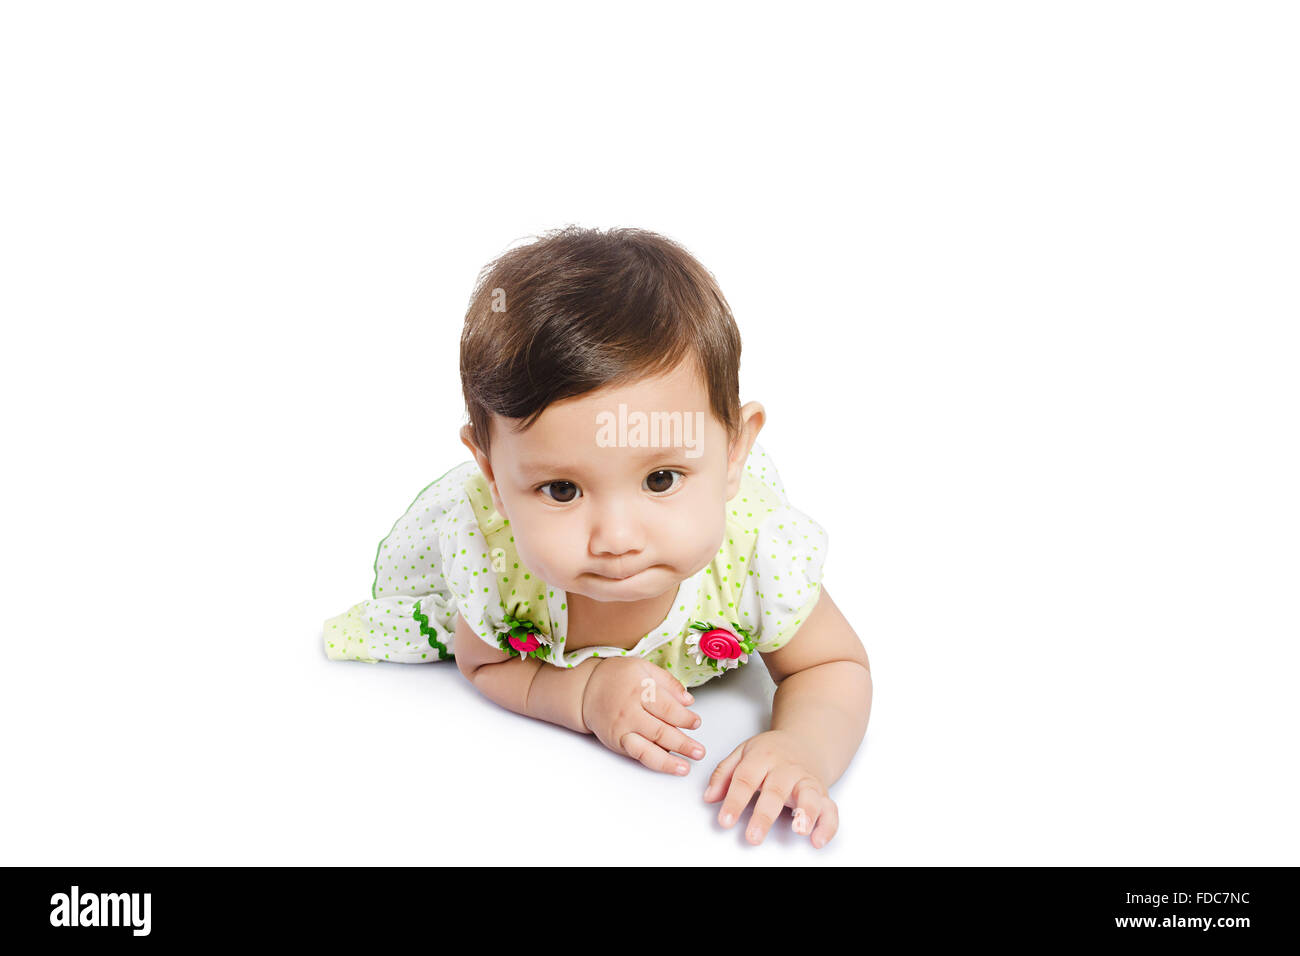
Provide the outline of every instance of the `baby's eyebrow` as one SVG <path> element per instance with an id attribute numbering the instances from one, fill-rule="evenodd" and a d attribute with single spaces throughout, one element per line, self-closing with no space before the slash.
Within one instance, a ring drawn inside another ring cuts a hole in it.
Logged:
<path id="1" fill-rule="evenodd" d="M 571 462 L 524 462 L 519 465 L 521 475 L 529 478 L 547 475 L 557 475 L 582 476 L 583 468 Z M 667 461 L 677 457 L 682 450 L 680 446 L 666 447 L 651 447 L 624 450 L 644 466 L 655 460 Z"/>
<path id="2" fill-rule="evenodd" d="M 536 463 L 521 463 L 520 472 L 524 477 L 540 476 L 550 474 L 576 474 L 581 470 L 570 464 L 556 464 L 540 462 Z"/>

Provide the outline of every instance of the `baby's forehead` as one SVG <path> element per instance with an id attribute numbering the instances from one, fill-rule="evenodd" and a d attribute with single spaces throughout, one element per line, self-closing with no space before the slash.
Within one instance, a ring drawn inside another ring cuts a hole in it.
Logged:
<path id="1" fill-rule="evenodd" d="M 640 409 L 621 402 L 615 408 L 600 408 L 589 414 L 570 414 L 547 420 L 545 414 L 527 428 L 518 428 L 518 421 L 503 420 L 500 440 L 494 434 L 493 451 L 501 454 L 497 464 L 522 474 L 545 474 L 573 468 L 602 469 L 638 468 L 654 464 L 668 456 L 700 459 L 709 445 L 722 440 L 726 427 L 705 409 Z"/>

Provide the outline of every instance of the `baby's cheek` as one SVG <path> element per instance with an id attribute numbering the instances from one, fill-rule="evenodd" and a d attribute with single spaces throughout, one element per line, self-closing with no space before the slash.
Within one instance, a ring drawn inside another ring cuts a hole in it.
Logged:
<path id="1" fill-rule="evenodd" d="M 570 581 L 587 568 L 582 563 L 582 558 L 587 552 L 587 543 L 581 534 L 573 533 L 553 524 L 540 528 L 529 540 L 528 552 L 534 560 L 525 560 L 526 564 L 537 571 L 545 580 L 556 582 Z"/>
<path id="2" fill-rule="evenodd" d="M 675 541 L 683 551 L 688 553 L 692 563 L 702 565 L 712 560 L 722 545 L 725 532 L 725 512 L 715 504 L 700 503 L 694 506 L 675 520 L 671 540 Z"/>

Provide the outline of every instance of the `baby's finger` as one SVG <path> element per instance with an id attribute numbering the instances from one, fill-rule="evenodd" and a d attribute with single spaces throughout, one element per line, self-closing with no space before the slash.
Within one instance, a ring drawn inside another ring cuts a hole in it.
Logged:
<path id="1" fill-rule="evenodd" d="M 836 805 L 832 799 L 827 796 L 823 798 L 824 805 L 821 815 L 812 833 L 811 841 L 814 847 L 821 848 L 833 837 L 838 828 L 838 811 Z"/>
<path id="2" fill-rule="evenodd" d="M 712 802 L 721 799 L 726 790 L 735 767 L 743 756 L 744 749 L 743 744 L 737 746 L 717 767 L 711 776 L 710 781 L 704 792 L 704 802 Z"/>
<path id="3" fill-rule="evenodd" d="M 627 754 L 637 760 L 649 769 L 670 774 L 684 774 L 689 769 L 683 761 L 669 755 L 666 751 L 635 731 L 629 731 L 620 738 L 620 745 Z"/>
<path id="4" fill-rule="evenodd" d="M 683 704 L 668 693 L 643 693 L 641 700 L 646 711 L 659 719 L 676 726 L 694 729 L 698 727 L 702 722 L 699 716 L 686 708 Z"/>
<path id="5" fill-rule="evenodd" d="M 704 756 L 704 747 L 672 725 L 649 714 L 642 714 L 640 719 L 635 723 L 635 730 L 657 746 L 666 751 L 672 751 L 697 759 Z"/>
<path id="6" fill-rule="evenodd" d="M 792 773 L 769 773 L 764 782 L 746 831 L 746 839 L 752 844 L 756 845 L 760 844 L 776 819 L 780 816 L 797 778 Z"/>
<path id="7" fill-rule="evenodd" d="M 739 819 L 740 814 L 748 804 L 755 791 L 761 786 L 767 774 L 767 767 L 751 757 L 741 760 L 732 773 L 727 792 L 719 816 L 719 823 L 724 827 L 729 827 Z"/>
<path id="8" fill-rule="evenodd" d="M 813 778 L 807 777 L 795 786 L 792 796 L 794 803 L 792 831 L 803 836 L 810 836 L 830 798 L 812 784 Z"/>
<path id="9" fill-rule="evenodd" d="M 684 685 L 672 675 L 662 668 L 657 668 L 656 679 L 658 683 L 669 691 L 672 698 L 688 706 L 694 703 L 694 697 Z"/>

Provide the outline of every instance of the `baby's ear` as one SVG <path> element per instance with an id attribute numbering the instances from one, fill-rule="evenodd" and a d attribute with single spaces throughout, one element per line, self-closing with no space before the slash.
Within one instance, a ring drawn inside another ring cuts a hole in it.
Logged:
<path id="1" fill-rule="evenodd" d="M 470 451 L 474 459 L 485 476 L 491 480 L 490 465 L 487 457 L 474 439 L 474 433 L 472 425 L 466 424 L 460 429 L 459 436 L 461 441 Z"/>
<path id="2" fill-rule="evenodd" d="M 739 432 L 729 445 L 727 468 L 727 500 L 731 499 L 739 490 L 744 465 L 765 422 L 765 410 L 759 402 L 749 402 L 741 408 Z"/>
<path id="3" fill-rule="evenodd" d="M 460 431 L 461 440 L 471 452 L 477 465 L 487 481 L 494 505 L 497 511 L 507 518 L 497 487 L 489 458 L 483 452 L 474 440 L 473 430 L 471 424 L 465 424 Z"/>

